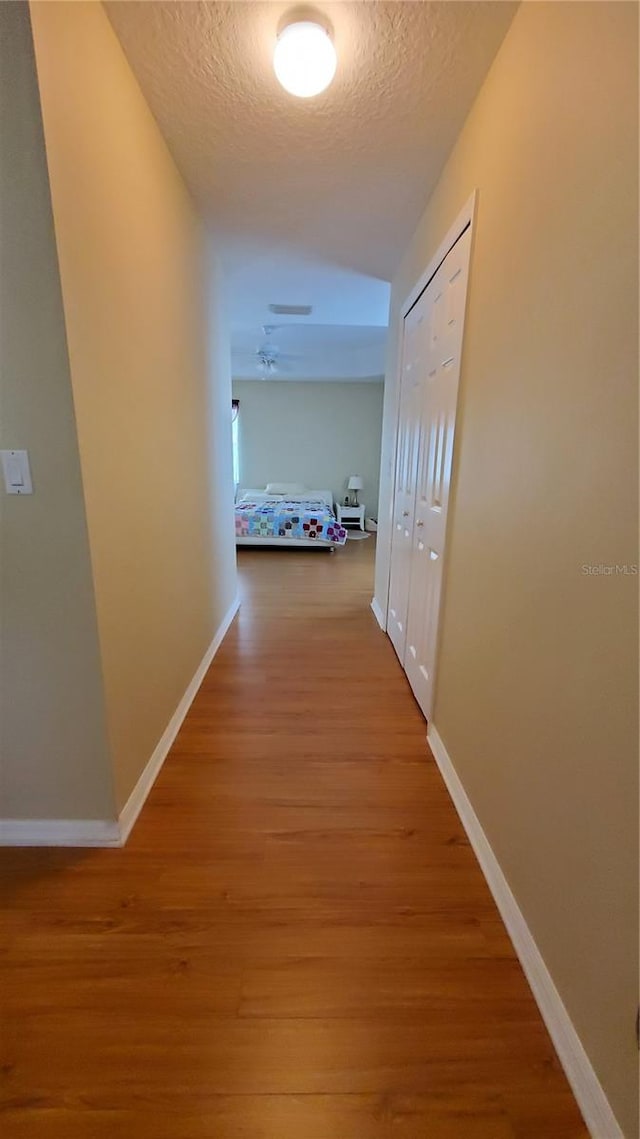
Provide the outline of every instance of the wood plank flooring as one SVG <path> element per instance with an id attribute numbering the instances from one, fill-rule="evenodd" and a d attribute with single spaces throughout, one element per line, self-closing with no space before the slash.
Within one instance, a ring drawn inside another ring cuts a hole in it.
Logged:
<path id="1" fill-rule="evenodd" d="M 587 1134 L 517 961 L 426 743 L 424 723 L 390 645 L 370 612 L 374 541 L 352 542 L 336 553 L 242 550 L 240 556 L 243 602 L 125 850 L 21 850 L 0 852 L 4 903 L 2 966 L 2 1135 L 7 1139 L 484 1139 L 585 1139 Z"/>

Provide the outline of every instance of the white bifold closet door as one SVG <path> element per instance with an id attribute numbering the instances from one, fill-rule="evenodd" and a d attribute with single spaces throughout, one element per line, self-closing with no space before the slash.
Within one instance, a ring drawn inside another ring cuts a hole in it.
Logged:
<path id="1" fill-rule="evenodd" d="M 405 318 L 402 351 L 401 383 L 396 455 L 394 510 L 392 527 L 392 546 L 387 631 L 399 657 L 403 663 L 406 638 L 406 625 L 408 608 L 416 490 L 416 477 L 420 436 L 420 335 L 424 314 L 416 305 Z"/>
<path id="2" fill-rule="evenodd" d="M 469 227 L 456 242 L 405 319 L 405 329 L 399 423 L 388 630 L 424 716 L 431 717 L 441 603 L 443 569 L 469 261 L 471 234 Z"/>

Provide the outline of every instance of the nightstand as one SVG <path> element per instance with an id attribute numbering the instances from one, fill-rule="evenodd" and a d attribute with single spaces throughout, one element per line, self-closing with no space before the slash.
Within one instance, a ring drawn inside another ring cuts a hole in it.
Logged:
<path id="1" fill-rule="evenodd" d="M 359 530 L 365 531 L 365 504 L 360 504 L 357 506 L 347 506 L 336 503 L 336 514 L 339 523 L 347 528 L 349 524 L 359 523 Z"/>

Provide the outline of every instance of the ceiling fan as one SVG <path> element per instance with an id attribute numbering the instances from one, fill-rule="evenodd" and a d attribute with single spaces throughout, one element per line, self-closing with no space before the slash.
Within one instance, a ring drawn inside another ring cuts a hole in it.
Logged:
<path id="1" fill-rule="evenodd" d="M 278 326 L 264 324 L 263 329 L 264 339 L 263 343 L 257 347 L 255 355 L 258 370 L 264 379 L 288 370 L 287 364 L 291 361 L 302 359 L 304 357 L 281 352 L 278 346 L 270 339 Z"/>

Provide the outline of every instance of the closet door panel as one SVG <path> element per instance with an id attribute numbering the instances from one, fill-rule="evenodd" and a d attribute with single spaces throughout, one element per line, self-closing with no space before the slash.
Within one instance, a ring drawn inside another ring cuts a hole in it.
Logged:
<path id="1" fill-rule="evenodd" d="M 388 617 L 387 626 L 389 635 L 401 662 L 404 663 L 413 533 L 420 424 L 420 335 L 425 311 L 417 305 L 404 321 L 400 400 L 396 455 L 395 484 Z"/>
<path id="2" fill-rule="evenodd" d="M 470 230 L 467 230 L 452 249 L 423 294 L 425 309 L 419 352 L 423 363 L 420 367 L 420 421 L 414 517 L 410 562 L 410 577 L 405 656 L 405 669 L 420 707 L 427 718 L 431 715 L 442 592 L 443 567 L 450 488 L 470 246 Z"/>

